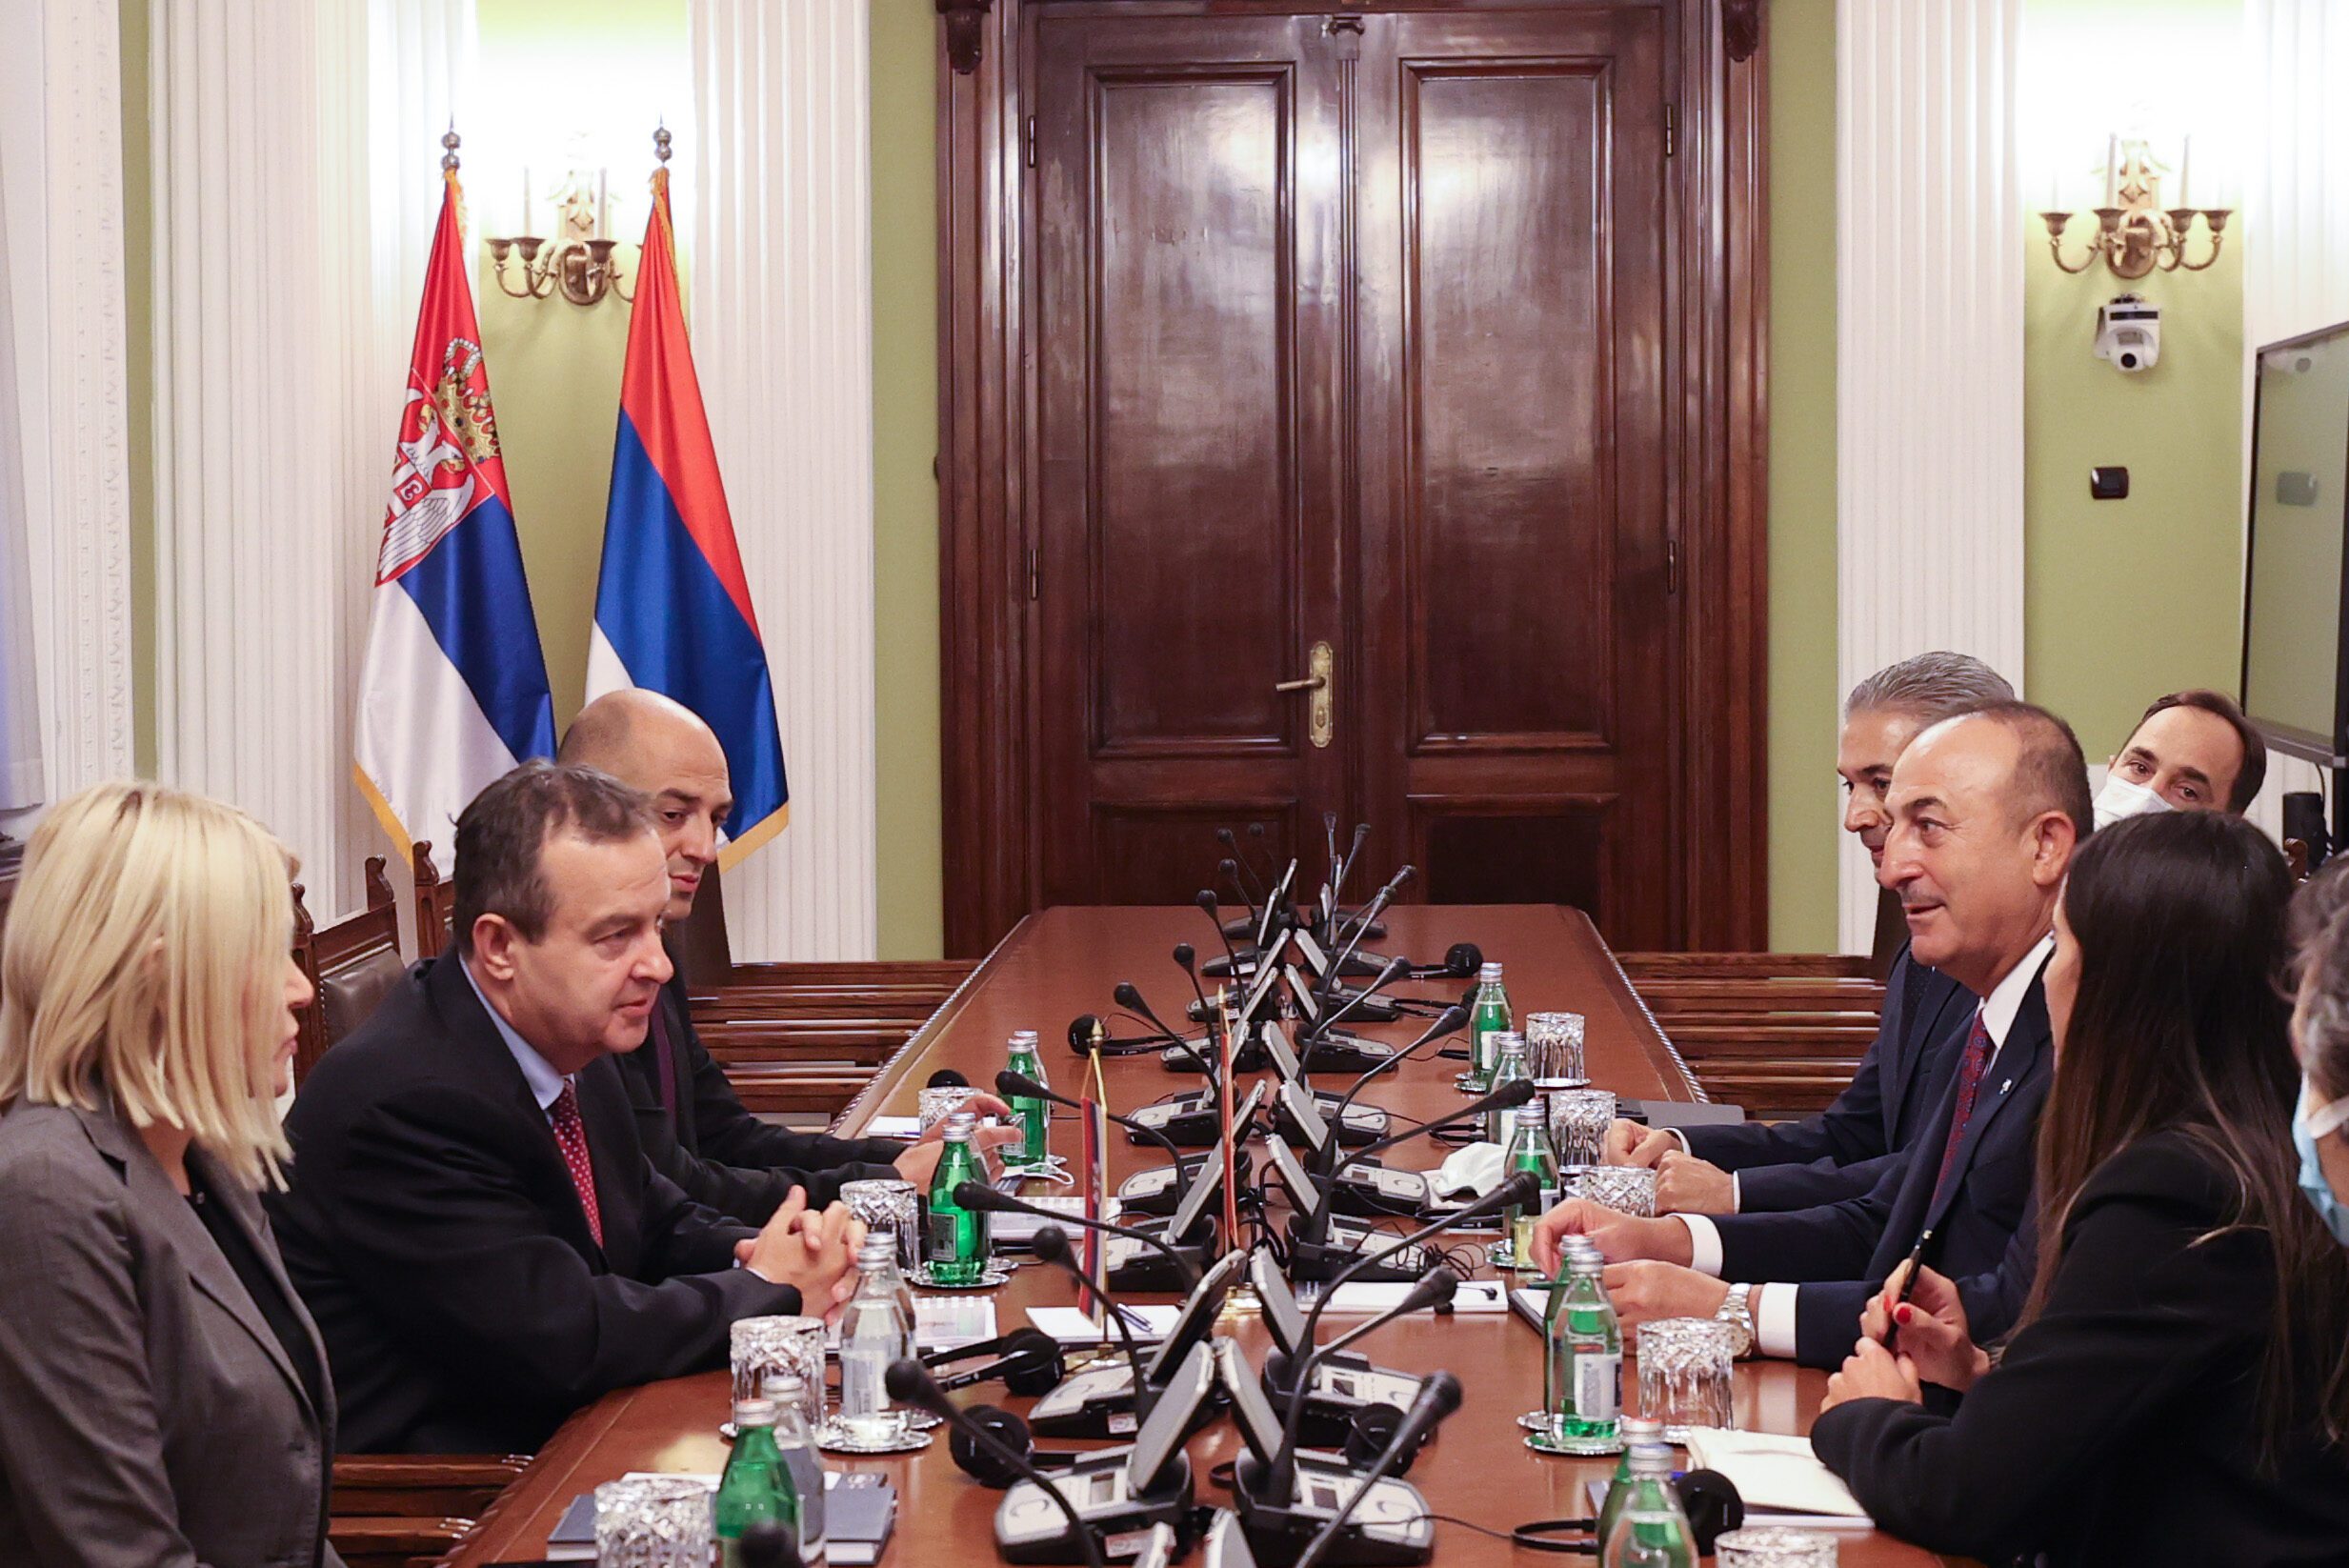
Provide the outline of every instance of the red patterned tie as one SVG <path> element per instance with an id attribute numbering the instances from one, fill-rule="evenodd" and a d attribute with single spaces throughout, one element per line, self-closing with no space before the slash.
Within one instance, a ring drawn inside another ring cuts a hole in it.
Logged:
<path id="1" fill-rule="evenodd" d="M 549 1109 L 550 1122 L 579 1198 L 590 1232 L 600 1249 L 604 1241 L 591 1159 L 574 1085 L 568 1081 Z"/>
<path id="2" fill-rule="evenodd" d="M 1968 1038 L 1965 1055 L 1961 1067 L 1953 1116 L 1937 1180 L 1935 1195 L 1937 1199 L 1947 1181 L 1968 1125 L 1992 1052 L 1992 1045 L 1980 1009 L 1978 1008 Z"/>

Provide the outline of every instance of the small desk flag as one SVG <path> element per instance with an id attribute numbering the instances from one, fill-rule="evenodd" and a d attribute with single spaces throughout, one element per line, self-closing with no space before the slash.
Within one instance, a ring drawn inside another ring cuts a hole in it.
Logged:
<path id="1" fill-rule="evenodd" d="M 662 693 L 693 711 L 712 726 L 726 754 L 734 800 L 718 863 L 728 869 L 783 829 L 788 817 L 788 790 L 770 669 L 734 533 L 688 340 L 678 290 L 665 169 L 656 172 L 629 336 L 586 687 L 587 698 L 632 686 Z"/>
<path id="2" fill-rule="evenodd" d="M 458 218 L 459 191 L 453 171 L 445 176 L 444 196 L 428 267 L 398 433 L 355 722 L 356 781 L 405 861 L 412 840 L 429 839 L 445 875 L 453 862 L 453 820 L 479 791 L 527 758 L 552 754 L 554 742 L 550 689 L 505 476 Z"/>

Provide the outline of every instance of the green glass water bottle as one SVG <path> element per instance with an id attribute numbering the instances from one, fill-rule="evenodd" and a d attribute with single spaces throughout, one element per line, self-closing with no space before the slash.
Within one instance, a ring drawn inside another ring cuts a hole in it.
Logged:
<path id="1" fill-rule="evenodd" d="M 1503 1030 L 1489 1036 L 1495 1055 L 1495 1063 L 1490 1080 L 1490 1091 L 1497 1092 L 1514 1080 L 1531 1078 L 1524 1037 L 1515 1031 Z M 1486 1138 L 1507 1148 L 1511 1128 L 1509 1108 L 1496 1107 L 1486 1113 Z"/>
<path id="2" fill-rule="evenodd" d="M 1553 1435 L 1556 1448 L 1562 1452 L 1584 1455 L 1616 1454 L 1621 1443 L 1619 1431 L 1622 1346 L 1620 1324 L 1603 1285 L 1603 1261 L 1595 1251 L 1576 1251 L 1566 1258 L 1567 1284 L 1551 1323 L 1548 1349 L 1556 1420 Z"/>
<path id="3" fill-rule="evenodd" d="M 943 1132 L 944 1146 L 928 1196 L 928 1216 L 924 1258 L 932 1283 L 944 1286 L 975 1285 L 984 1274 L 989 1255 L 987 1216 L 984 1212 L 968 1209 L 955 1201 L 954 1193 L 962 1182 L 984 1180 L 970 1144 L 975 1119 L 960 1112 L 948 1119 Z"/>
<path id="4" fill-rule="evenodd" d="M 1594 1539 L 1601 1543 L 1609 1539 L 1630 1492 L 1632 1455 L 1640 1448 L 1663 1444 L 1662 1422 L 1650 1417 L 1625 1417 L 1619 1425 L 1624 1445 L 1623 1453 L 1598 1513 Z"/>
<path id="5" fill-rule="evenodd" d="M 1510 1002 L 1503 983 L 1501 963 L 1489 961 L 1481 964 L 1470 1022 L 1472 1058 L 1470 1069 L 1459 1080 L 1459 1087 L 1467 1093 L 1481 1095 L 1489 1090 L 1496 1058 L 1491 1049 L 1490 1035 L 1514 1028 Z"/>
<path id="6" fill-rule="evenodd" d="M 1541 1190 L 1535 1204 L 1512 1206 L 1504 1212 L 1504 1226 L 1508 1238 L 1510 1267 L 1522 1272 L 1535 1269 L 1531 1247 L 1536 1221 L 1558 1200 L 1559 1168 L 1546 1132 L 1547 1106 L 1539 1096 L 1516 1112 L 1516 1130 L 1508 1145 L 1504 1167 L 1504 1179 L 1521 1173 L 1535 1175 Z"/>
<path id="7" fill-rule="evenodd" d="M 1596 1246 L 1586 1236 L 1570 1236 L 1560 1239 L 1560 1266 L 1555 1277 L 1536 1287 L 1544 1292 L 1542 1376 L 1543 1380 L 1541 1408 L 1519 1417 L 1519 1424 L 1535 1434 L 1528 1444 L 1548 1452 L 1558 1452 L 1553 1441 L 1559 1405 L 1555 1360 L 1549 1350 L 1558 1330 L 1558 1318 L 1572 1277 L 1572 1263 L 1578 1256 L 1587 1255 L 1603 1268 L 1603 1261 Z"/>
<path id="8" fill-rule="evenodd" d="M 745 1532 L 754 1524 L 771 1523 L 796 1535 L 800 1532 L 800 1503 L 793 1478 L 778 1448 L 775 1432 L 777 1402 L 770 1397 L 753 1397 L 736 1401 L 733 1409 L 736 1435 L 713 1501 L 713 1525 L 723 1568 L 741 1568 L 740 1541 Z"/>
<path id="9" fill-rule="evenodd" d="M 1606 1568 L 1695 1568 L 1698 1560 L 1689 1522 L 1670 1483 L 1672 1472 L 1672 1451 L 1661 1443 L 1642 1446 L 1628 1457 L 1630 1474 L 1624 1503 L 1611 1535 L 1605 1538 L 1602 1560 Z"/>
<path id="10" fill-rule="evenodd" d="M 1039 1096 L 1012 1096 L 1010 1103 L 1023 1132 L 1022 1143 L 1014 1163 L 1023 1168 L 1042 1167 L 1049 1159 L 1048 1140 L 1049 1102 Z M 1049 1086 L 1038 1046 L 1038 1035 L 1034 1031 L 1021 1030 L 1011 1035 L 1007 1064 L 1010 1072 L 1026 1076 L 1040 1086 Z"/>

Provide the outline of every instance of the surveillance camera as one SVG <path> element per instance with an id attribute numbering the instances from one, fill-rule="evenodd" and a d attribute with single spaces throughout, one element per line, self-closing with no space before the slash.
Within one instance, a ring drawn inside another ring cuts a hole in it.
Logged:
<path id="1" fill-rule="evenodd" d="M 2098 309 L 2094 355 L 2108 361 L 2124 373 L 2137 373 L 2151 369 L 2159 359 L 2160 310 L 2136 293 L 2123 293 Z"/>

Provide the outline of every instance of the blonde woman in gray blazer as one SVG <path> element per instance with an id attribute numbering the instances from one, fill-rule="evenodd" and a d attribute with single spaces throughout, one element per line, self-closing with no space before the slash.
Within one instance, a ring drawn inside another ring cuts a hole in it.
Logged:
<path id="1" fill-rule="evenodd" d="M 325 1540 L 334 1410 L 323 1347 L 286 1275 L 255 1195 L 287 1158 L 272 1102 L 286 1084 L 308 984 L 289 958 L 291 916 L 286 852 L 253 820 L 221 804 L 152 785 L 100 785 L 58 806 L 34 833 L 0 956 L 0 1564 L 87 1568 L 314 1568 L 338 1561 Z"/>

